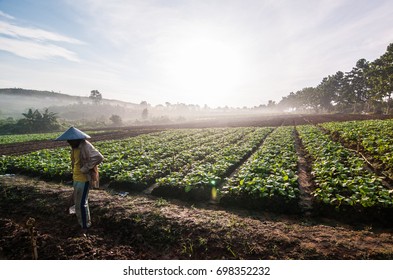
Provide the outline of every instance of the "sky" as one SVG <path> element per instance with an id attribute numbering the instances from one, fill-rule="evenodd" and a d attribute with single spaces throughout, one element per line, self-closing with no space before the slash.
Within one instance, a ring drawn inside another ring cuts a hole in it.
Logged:
<path id="1" fill-rule="evenodd" d="M 384 53 L 388 45 L 393 42 L 393 1 L 384 0 L 184 0 L 0 0 L 0 88 L 19 88 L 54 91 L 72 95 L 89 96 L 92 90 L 97 90 L 106 98 L 138 103 L 145 101 L 153 105 L 164 104 L 168 102 L 214 106 L 252 107 L 267 103 L 271 100 L 279 102 L 282 97 L 306 87 L 315 87 L 326 77 L 340 71 L 349 72 L 362 57 L 372 62 Z"/>

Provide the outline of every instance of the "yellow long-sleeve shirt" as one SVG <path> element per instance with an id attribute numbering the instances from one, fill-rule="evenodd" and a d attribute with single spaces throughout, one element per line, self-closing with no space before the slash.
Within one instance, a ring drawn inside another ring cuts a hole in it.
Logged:
<path id="1" fill-rule="evenodd" d="M 74 159 L 75 160 L 73 168 L 73 181 L 85 182 L 89 180 L 88 179 L 87 174 L 82 173 L 80 167 L 81 169 L 80 154 L 80 148 L 76 148 L 72 150 Z"/>

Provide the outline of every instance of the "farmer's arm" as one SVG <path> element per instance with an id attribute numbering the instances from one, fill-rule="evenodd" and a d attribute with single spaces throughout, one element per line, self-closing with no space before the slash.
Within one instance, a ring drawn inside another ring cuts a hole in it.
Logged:
<path id="1" fill-rule="evenodd" d="M 81 171 L 84 173 L 88 173 L 88 171 L 94 168 L 94 167 L 102 162 L 104 158 L 101 153 L 90 144 L 86 145 L 86 146 L 88 157 L 87 161 L 85 162 L 81 168 Z"/>

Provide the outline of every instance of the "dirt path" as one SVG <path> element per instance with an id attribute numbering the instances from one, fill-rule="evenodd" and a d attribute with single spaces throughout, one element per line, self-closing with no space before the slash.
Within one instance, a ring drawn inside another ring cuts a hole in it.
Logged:
<path id="1" fill-rule="evenodd" d="M 295 142 L 295 146 L 298 157 L 298 178 L 300 193 L 300 200 L 299 205 L 305 215 L 311 215 L 312 209 L 313 199 L 311 193 L 314 187 L 311 172 L 311 165 L 303 146 L 302 142 L 299 136 L 296 126 L 294 129 Z"/>
<path id="2" fill-rule="evenodd" d="M 66 198 L 71 192 L 71 188 L 65 185 L 45 182 L 20 176 L 9 177 L 1 176 L 0 183 L 0 255 L 7 259 L 31 259 L 31 248 L 28 233 L 24 225 L 29 217 L 35 218 L 36 224 L 39 259 L 393 259 L 393 229 L 374 228 L 367 223 L 356 227 L 340 223 L 334 220 L 284 215 L 265 212 L 258 212 L 234 209 L 226 209 L 216 205 L 206 204 L 192 204 L 175 200 L 158 198 L 143 194 L 122 196 L 103 190 L 91 190 L 90 207 L 93 225 L 85 237 L 76 224 L 76 217 L 65 213 Z"/>

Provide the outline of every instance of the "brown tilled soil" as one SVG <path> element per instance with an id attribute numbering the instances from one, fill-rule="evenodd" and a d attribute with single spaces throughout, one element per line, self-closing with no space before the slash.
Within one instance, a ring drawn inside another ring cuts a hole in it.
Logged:
<path id="1" fill-rule="evenodd" d="M 207 203 L 190 203 L 169 199 L 164 199 L 142 194 L 129 194 L 125 196 L 106 190 L 97 189 L 90 192 L 90 207 L 93 225 L 85 235 L 77 225 L 76 216 L 66 213 L 66 201 L 71 192 L 71 187 L 58 183 L 45 181 L 18 176 L 1 176 L 0 181 L 0 259 L 32 259 L 31 237 L 25 222 L 30 218 L 35 218 L 35 226 L 34 230 L 37 242 L 38 259 L 226 259 L 393 259 L 393 229 L 389 228 L 378 228 L 370 224 L 349 225 L 332 219 L 326 219 L 305 215 L 282 215 L 265 212 L 223 208 L 218 205 Z"/>

